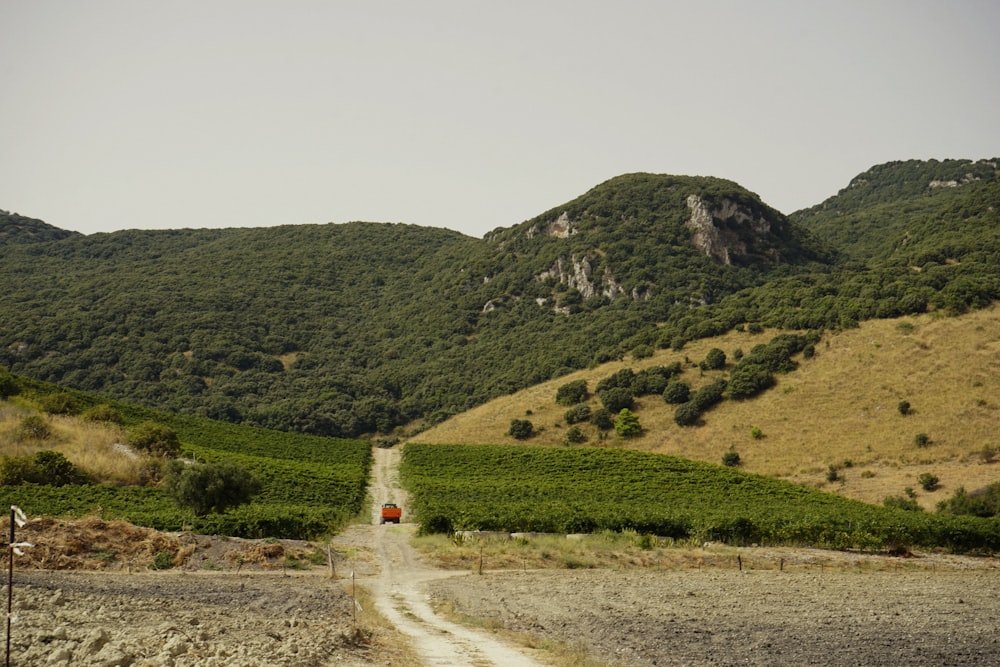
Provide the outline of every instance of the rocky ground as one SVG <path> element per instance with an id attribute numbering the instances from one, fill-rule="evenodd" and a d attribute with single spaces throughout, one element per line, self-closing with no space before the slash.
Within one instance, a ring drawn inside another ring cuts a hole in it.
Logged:
<path id="1" fill-rule="evenodd" d="M 661 665 L 1000 665 L 1000 570 L 914 571 L 889 569 L 878 571 L 742 571 L 735 570 L 623 571 L 557 571 L 472 575 L 431 582 L 432 596 L 454 602 L 455 612 L 494 622 L 510 630 L 538 634 L 584 648 L 608 663 L 636 666 Z"/>

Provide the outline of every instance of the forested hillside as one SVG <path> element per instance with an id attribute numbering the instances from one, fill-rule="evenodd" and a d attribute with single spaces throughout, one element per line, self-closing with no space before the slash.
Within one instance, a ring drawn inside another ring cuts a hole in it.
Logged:
<path id="1" fill-rule="evenodd" d="M 477 239 L 442 229 L 379 223 L 300 225 L 258 229 L 131 231 L 81 236 L 11 213 L 0 218 L 0 363 L 17 373 L 159 408 L 274 428 L 337 436 L 384 433 L 419 420 L 432 423 L 495 397 L 637 349 L 673 346 L 745 325 L 809 329 L 849 327 L 864 319 L 943 309 L 959 312 L 1000 298 L 1000 217 L 995 163 L 951 161 L 894 163 L 871 169 L 836 196 L 816 207 L 786 217 L 737 184 L 719 179 L 638 174 L 617 177 L 535 218 Z"/>

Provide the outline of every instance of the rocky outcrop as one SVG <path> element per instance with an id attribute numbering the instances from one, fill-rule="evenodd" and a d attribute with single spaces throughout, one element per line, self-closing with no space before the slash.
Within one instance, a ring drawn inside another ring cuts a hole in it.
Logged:
<path id="1" fill-rule="evenodd" d="M 590 258 L 586 256 L 578 258 L 575 254 L 570 260 L 563 257 L 558 258 L 551 268 L 537 275 L 536 280 L 543 282 L 550 279 L 554 279 L 560 283 L 576 289 L 585 300 L 598 295 L 602 295 L 612 300 L 626 292 L 606 267 L 601 273 L 600 277 L 595 280 L 593 263 Z"/>
<path id="2" fill-rule="evenodd" d="M 735 257 L 745 256 L 750 252 L 747 240 L 767 234 L 771 231 L 771 222 L 761 215 L 756 215 L 749 209 L 730 199 L 723 199 L 718 206 L 711 208 L 700 196 L 692 194 L 687 198 L 686 202 L 691 214 L 685 225 L 692 233 L 691 242 L 700 251 L 723 264 L 730 265 Z"/>
<path id="3" fill-rule="evenodd" d="M 557 238 L 566 238 L 573 235 L 577 232 L 576 224 L 569 219 L 568 213 L 564 212 L 554 221 L 549 223 L 538 222 L 528 229 L 525 234 L 528 239 L 541 235 Z"/>

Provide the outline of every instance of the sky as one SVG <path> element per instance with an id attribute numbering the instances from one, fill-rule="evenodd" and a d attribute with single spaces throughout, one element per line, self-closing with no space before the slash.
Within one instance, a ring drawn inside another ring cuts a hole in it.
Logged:
<path id="1" fill-rule="evenodd" d="M 86 234 L 119 230 L 262 226 L 364 220 L 449 228 L 478 238 L 498 227 L 509 227 L 569 201 L 611 177 L 632 172 L 714 176 L 734 180 L 786 214 L 819 203 L 873 165 L 893 160 L 998 157 L 1000 153 L 1000 4 L 994 0 L 685 1 L 595 0 L 414 1 L 262 0 L 0 0 L 0 208 Z"/>

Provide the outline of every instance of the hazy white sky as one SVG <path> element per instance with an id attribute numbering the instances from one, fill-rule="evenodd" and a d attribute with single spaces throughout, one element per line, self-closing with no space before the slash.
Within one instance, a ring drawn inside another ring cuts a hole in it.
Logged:
<path id="1" fill-rule="evenodd" d="M 0 207 L 84 233 L 131 228 L 234 227 L 361 220 L 399 222 L 455 229 L 474 236 L 519 223 L 622 173 L 638 171 L 723 177 L 737 181 L 785 213 L 820 202 L 874 163 L 911 158 L 984 158 L 1000 156 L 1000 3 L 995 0 L 673 1 L 544 0 L 518 1 L 154 0 L 0 1 Z"/>

